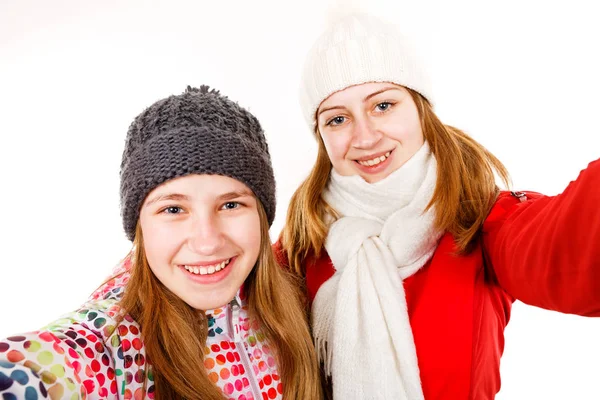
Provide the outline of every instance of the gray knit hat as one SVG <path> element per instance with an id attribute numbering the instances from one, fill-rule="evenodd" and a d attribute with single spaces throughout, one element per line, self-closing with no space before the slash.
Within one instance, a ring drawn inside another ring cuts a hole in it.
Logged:
<path id="1" fill-rule="evenodd" d="M 190 174 L 215 174 L 227 176 L 240 181 L 249 187 L 261 202 L 271 225 L 275 215 L 275 181 L 269 152 L 263 130 L 255 116 L 215 90 L 205 86 L 194 88 L 188 86 L 184 94 L 171 96 L 156 102 L 135 118 L 128 131 L 120 171 L 121 212 L 125 231 L 129 239 L 133 240 L 141 206 L 148 193 L 165 181 Z"/>

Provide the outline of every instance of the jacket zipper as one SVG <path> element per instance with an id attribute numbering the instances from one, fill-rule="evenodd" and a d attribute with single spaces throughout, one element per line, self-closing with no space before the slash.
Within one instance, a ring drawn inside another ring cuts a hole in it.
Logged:
<path id="1" fill-rule="evenodd" d="M 261 399 L 262 397 L 256 376 L 253 369 L 244 344 L 239 331 L 239 319 L 240 305 L 235 297 L 229 304 L 230 316 L 229 323 L 230 337 L 233 337 L 237 350 L 240 355 L 241 360 L 249 376 L 250 385 L 255 399 Z"/>

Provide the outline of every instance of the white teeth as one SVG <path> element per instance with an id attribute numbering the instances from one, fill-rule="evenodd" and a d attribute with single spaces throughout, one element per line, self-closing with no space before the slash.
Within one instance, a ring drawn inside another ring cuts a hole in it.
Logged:
<path id="1" fill-rule="evenodd" d="M 223 269 L 230 263 L 231 259 L 229 259 L 217 264 L 206 266 L 195 266 L 183 265 L 184 268 L 191 273 L 198 275 L 209 275 L 219 271 Z"/>
<path id="2" fill-rule="evenodd" d="M 217 265 L 216 264 L 215 271 L 219 272 L 217 271 L 219 271 L 226 267 L 225 266 L 229 264 L 230 260 L 229 258 L 228 260 L 226 260 Z"/>
<path id="3" fill-rule="evenodd" d="M 358 161 L 359 164 L 366 166 L 372 166 L 377 165 L 387 159 L 391 153 L 392 152 L 388 152 L 383 155 L 370 160 L 362 161 Z"/>

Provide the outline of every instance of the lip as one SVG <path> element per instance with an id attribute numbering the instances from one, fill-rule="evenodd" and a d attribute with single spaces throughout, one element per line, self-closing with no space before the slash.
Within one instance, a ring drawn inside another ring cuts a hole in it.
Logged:
<path id="1" fill-rule="evenodd" d="M 197 275 L 189 272 L 185 269 L 183 265 L 178 265 L 181 272 L 189 279 L 194 283 L 207 285 L 217 283 L 226 279 L 227 277 L 235 267 L 235 262 L 237 261 L 238 255 L 231 258 L 229 263 L 226 267 L 219 271 L 209 275 Z M 226 258 L 219 261 L 212 261 L 209 263 L 185 264 L 186 265 L 200 266 L 213 265 L 220 262 L 227 260 Z"/>
<path id="2" fill-rule="evenodd" d="M 358 161 L 363 161 L 372 159 L 379 156 L 385 155 L 388 151 L 385 151 L 381 153 L 375 153 L 371 155 L 366 158 L 355 159 L 354 162 L 355 165 L 361 173 L 369 175 L 374 175 L 380 173 L 386 169 L 391 162 L 393 158 L 395 153 L 395 149 L 390 151 L 390 155 L 383 161 L 376 165 L 372 166 L 366 166 L 359 163 Z"/>

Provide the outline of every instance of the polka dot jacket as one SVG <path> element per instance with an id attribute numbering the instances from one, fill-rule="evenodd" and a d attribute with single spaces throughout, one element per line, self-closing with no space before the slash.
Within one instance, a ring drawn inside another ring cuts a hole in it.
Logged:
<path id="1" fill-rule="evenodd" d="M 96 291 L 80 309 L 66 315 L 40 330 L 0 340 L 0 399 L 154 399 L 153 377 L 145 352 L 138 324 L 127 315 L 119 325 L 115 326 L 115 318 L 120 315 L 119 302 L 129 276 L 127 259 L 114 273 L 114 277 Z M 239 295 L 225 307 L 207 311 L 209 327 L 204 363 L 210 379 L 223 391 L 224 398 L 240 400 L 281 399 L 283 392 L 272 351 L 257 327 L 248 320 L 246 299 Z"/>

